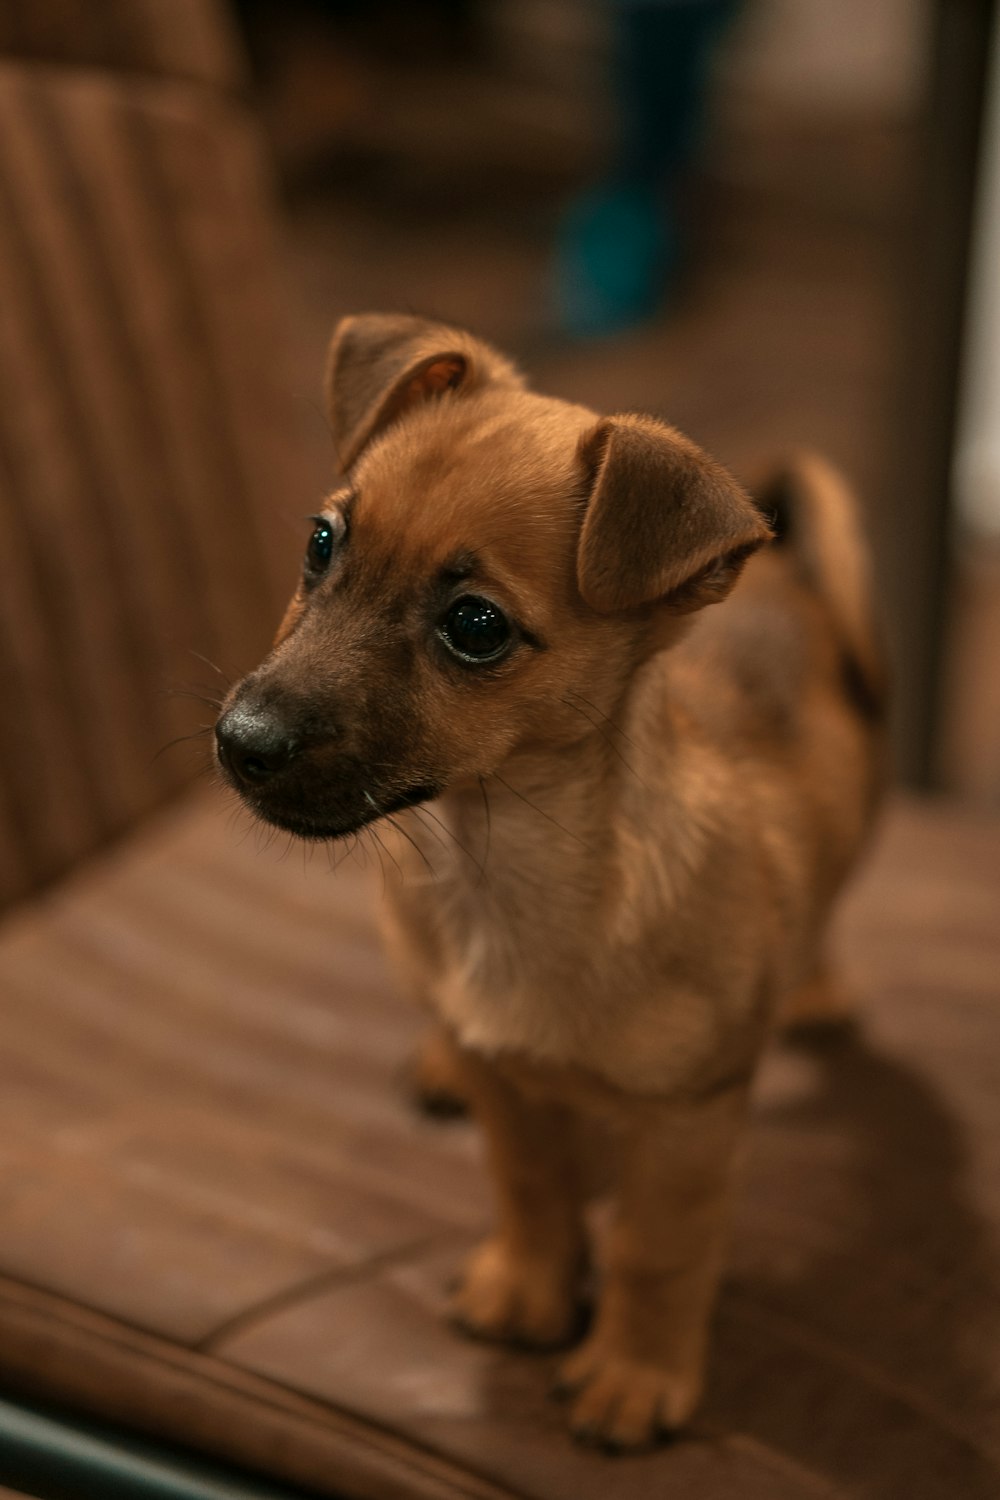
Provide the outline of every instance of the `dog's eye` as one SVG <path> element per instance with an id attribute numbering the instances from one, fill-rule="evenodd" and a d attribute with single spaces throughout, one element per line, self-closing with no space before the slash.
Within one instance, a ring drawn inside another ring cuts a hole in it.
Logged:
<path id="1" fill-rule="evenodd" d="M 316 517 L 315 526 L 307 546 L 305 564 L 307 571 L 312 574 L 320 574 L 326 570 L 332 557 L 334 542 L 334 528 L 325 518 Z"/>
<path id="2" fill-rule="evenodd" d="M 470 662 L 487 662 L 501 655 L 511 640 L 511 626 L 502 611 L 487 599 L 475 596 L 463 596 L 452 604 L 439 628 L 441 636 L 450 649 L 459 657 Z"/>

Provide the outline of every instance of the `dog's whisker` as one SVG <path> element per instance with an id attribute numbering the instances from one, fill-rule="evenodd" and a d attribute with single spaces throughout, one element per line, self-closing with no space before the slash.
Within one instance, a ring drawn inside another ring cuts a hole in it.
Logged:
<path id="1" fill-rule="evenodd" d="M 198 685 L 177 684 L 167 687 L 163 690 L 164 696 L 174 699 L 185 699 L 198 702 L 210 708 L 216 713 L 221 709 L 223 699 Z"/>
<path id="2" fill-rule="evenodd" d="M 342 845 L 339 853 L 334 854 L 331 872 L 335 874 L 345 862 L 352 859 L 354 854 L 354 836 L 347 836 L 341 841 Z M 332 851 L 336 847 L 336 843 L 329 843 L 327 847 Z"/>
<path id="3" fill-rule="evenodd" d="M 577 690 L 568 688 L 568 692 L 571 697 L 576 698 L 595 713 L 630 745 L 638 750 L 639 746 L 621 727 L 618 723 Z"/>
<path id="4" fill-rule="evenodd" d="M 448 850 L 448 844 L 441 831 L 427 823 L 427 811 L 421 807 L 412 807 L 406 810 L 411 815 L 419 819 L 422 829 L 432 836 L 443 850 Z M 449 829 L 445 828 L 445 832 L 461 853 L 471 857 Z M 403 828 L 398 828 L 398 832 L 403 832 Z M 434 871 L 435 879 L 438 872 Z M 426 859 L 424 863 L 429 863 Z"/>
<path id="5" fill-rule="evenodd" d="M 428 827 L 428 831 L 436 838 L 443 848 L 447 847 L 442 833 L 447 834 L 462 852 L 476 863 L 474 857 L 457 838 L 451 829 L 425 807 L 419 805 L 408 808 L 407 812 L 431 819 L 439 828 Z M 436 876 L 436 872 L 424 852 L 399 821 L 395 818 L 382 812 L 374 798 L 367 790 L 363 790 L 363 796 L 378 818 L 383 818 L 417 850 L 432 874 Z M 365 831 L 375 832 L 369 823 Z M 401 876 L 402 872 L 398 864 L 394 859 Z"/>
<path id="6" fill-rule="evenodd" d="M 387 883 L 387 877 L 382 848 L 380 842 L 374 834 L 373 830 L 369 829 L 368 832 L 370 839 L 374 842 L 376 854 L 378 859 L 381 878 L 381 894 L 383 900 L 385 898 Z"/>
<path id="7" fill-rule="evenodd" d="M 342 860 L 338 864 L 348 860 L 364 870 L 364 864 L 359 859 L 359 841 L 357 833 L 353 833 L 348 836 Z"/>
<path id="8" fill-rule="evenodd" d="M 211 732 L 213 725 L 202 725 L 192 732 L 176 736 L 162 746 L 151 758 L 151 764 L 156 762 L 161 756 L 171 749 L 182 743 L 200 739 Z"/>
<path id="9" fill-rule="evenodd" d="M 424 818 L 428 818 L 447 834 L 460 851 L 474 864 L 479 872 L 481 882 L 486 879 L 484 866 L 458 837 L 451 828 L 424 804 L 410 810 L 419 812 Z"/>
<path id="10" fill-rule="evenodd" d="M 369 862 L 367 848 L 361 836 L 361 831 L 356 831 L 352 836 L 352 856 L 359 864 L 363 872 L 367 872 Z"/>
<path id="11" fill-rule="evenodd" d="M 233 808 L 232 812 L 227 822 L 227 831 L 233 832 L 242 820 L 244 825 L 242 834 L 238 840 L 235 847 L 240 850 L 252 835 L 256 838 L 265 825 L 256 813 L 243 804 L 237 803 Z"/>
<path id="12" fill-rule="evenodd" d="M 344 862 L 351 857 L 353 849 L 351 836 L 340 840 L 328 840 L 324 842 L 330 873 L 335 874 Z"/>
<path id="13" fill-rule="evenodd" d="M 359 837 L 365 845 L 366 861 L 369 854 L 373 850 L 378 859 L 382 880 L 381 895 L 384 900 L 386 889 L 386 874 L 380 851 L 371 840 L 373 831 L 370 824 L 359 831 Z"/>
<path id="14" fill-rule="evenodd" d="M 599 723 L 595 722 L 579 705 L 572 702 L 564 696 L 561 701 L 581 715 L 601 737 L 603 741 L 636 780 L 645 790 L 649 790 L 642 781 L 635 769 Z"/>
<path id="15" fill-rule="evenodd" d="M 553 817 L 524 794 L 508 782 L 497 772 L 492 772 L 492 777 L 539 815 L 590 852 L 590 845 L 577 834 L 560 823 Z"/>
<path id="16" fill-rule="evenodd" d="M 428 833 L 432 835 L 440 846 L 446 849 L 448 845 L 444 836 L 445 832 L 453 839 L 451 832 L 439 819 L 433 820 L 439 824 L 437 828 L 426 824 L 425 819 L 430 816 L 428 809 L 421 805 L 415 805 L 406 810 L 410 813 L 419 817 L 426 827 Z"/>
<path id="17" fill-rule="evenodd" d="M 437 872 L 426 853 L 403 826 L 391 814 L 386 814 L 385 819 L 395 831 L 408 841 L 424 863 L 433 878 L 437 879 Z"/>
<path id="18" fill-rule="evenodd" d="M 369 835 L 373 841 L 377 852 L 382 879 L 382 897 L 384 898 L 386 891 L 386 874 L 384 862 L 382 856 L 385 847 L 372 824 L 368 824 L 361 832 L 361 836 Z M 363 796 L 375 813 L 376 817 L 381 816 L 381 812 L 375 800 L 367 790 L 363 788 Z M 398 872 L 402 874 L 397 863 L 394 859 Z"/>
<path id="19" fill-rule="evenodd" d="M 484 871 L 490 855 L 492 832 L 492 814 L 485 779 L 481 775 L 478 779 L 483 801 L 486 823 L 486 845 L 483 858 L 482 867 Z"/>
<path id="20" fill-rule="evenodd" d="M 369 824 L 368 831 L 382 853 L 384 853 L 392 862 L 396 869 L 397 873 L 402 880 L 403 874 L 401 867 L 389 848 L 384 844 L 375 827 Z M 385 871 L 383 866 L 383 895 L 385 888 Z"/>
<path id="21" fill-rule="evenodd" d="M 214 671 L 223 681 L 227 688 L 232 685 L 232 675 L 225 672 L 220 666 L 203 654 L 192 648 L 189 648 L 190 654 Z"/>
<path id="22" fill-rule="evenodd" d="M 274 825 L 269 825 L 261 820 L 259 820 L 260 827 L 265 833 L 265 840 L 259 852 L 264 853 L 269 853 L 277 841 L 283 830 Z"/>

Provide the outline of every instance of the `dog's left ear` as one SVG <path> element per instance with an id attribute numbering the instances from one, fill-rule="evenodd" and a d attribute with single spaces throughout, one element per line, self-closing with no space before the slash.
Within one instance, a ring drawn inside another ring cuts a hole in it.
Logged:
<path id="1" fill-rule="evenodd" d="M 342 467 L 348 470 L 368 443 L 406 411 L 450 392 L 467 392 L 493 382 L 519 387 L 523 382 L 514 367 L 489 345 L 467 333 L 433 321 L 409 315 L 367 314 L 343 318 L 334 331 L 327 361 L 325 387 L 328 412 Z"/>
<path id="2" fill-rule="evenodd" d="M 580 454 L 591 488 L 578 546 L 577 571 L 581 595 L 592 608 L 606 615 L 658 601 L 680 614 L 723 599 L 734 585 L 746 558 L 772 536 L 764 517 L 731 475 L 681 433 L 648 417 L 618 416 L 601 420 L 581 441 Z"/>

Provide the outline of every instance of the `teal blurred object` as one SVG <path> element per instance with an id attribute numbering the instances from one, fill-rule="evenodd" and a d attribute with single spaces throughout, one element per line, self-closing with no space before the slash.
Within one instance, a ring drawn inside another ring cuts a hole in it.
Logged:
<path id="1" fill-rule="evenodd" d="M 646 319 L 656 311 L 674 283 L 683 253 L 683 226 L 677 212 L 677 188 L 701 137 L 712 55 L 724 26 L 739 8 L 739 0 L 614 0 L 611 6 L 613 21 L 613 90 L 617 106 L 618 136 L 606 180 L 571 203 L 557 235 L 552 299 L 559 328 L 572 336 L 589 337 L 613 332 Z"/>
<path id="2" fill-rule="evenodd" d="M 12 1485 L 38 1500 L 302 1500 L 303 1492 L 277 1488 L 227 1473 L 224 1469 L 125 1435 L 117 1435 L 79 1419 L 58 1418 L 0 1399 L 0 1484 Z"/>
<path id="3" fill-rule="evenodd" d="M 577 337 L 597 336 L 640 321 L 654 314 L 675 270 L 677 259 L 677 230 L 674 218 L 657 188 L 639 184 L 620 184 L 595 189 L 576 200 L 567 213 L 559 237 L 554 297 L 559 328 Z"/>

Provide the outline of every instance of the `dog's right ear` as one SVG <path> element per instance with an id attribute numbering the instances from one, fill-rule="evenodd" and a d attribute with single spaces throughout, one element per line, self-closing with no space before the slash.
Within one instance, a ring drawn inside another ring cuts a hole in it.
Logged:
<path id="1" fill-rule="evenodd" d="M 599 613 L 614 613 L 658 602 L 674 613 L 686 613 L 726 598 L 749 555 L 772 538 L 765 518 L 732 476 L 683 434 L 649 417 L 627 415 L 602 419 L 581 441 L 580 452 L 590 492 L 579 540 L 577 562 L 578 584 L 584 600 Z"/>
<path id="2" fill-rule="evenodd" d="M 432 321 L 405 315 L 366 314 L 344 318 L 336 327 L 328 355 L 325 380 L 326 404 L 342 469 L 348 470 L 368 443 L 407 410 L 451 392 L 465 393 L 493 382 L 517 388 L 524 384 L 513 366 L 488 345 L 466 333 Z"/>

